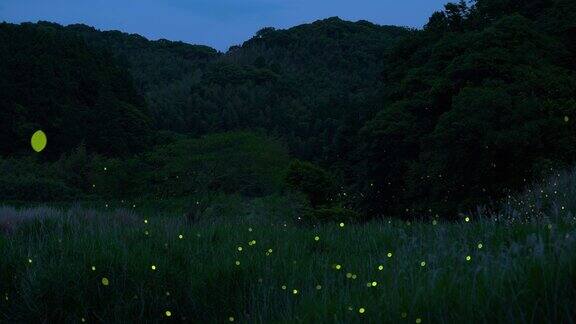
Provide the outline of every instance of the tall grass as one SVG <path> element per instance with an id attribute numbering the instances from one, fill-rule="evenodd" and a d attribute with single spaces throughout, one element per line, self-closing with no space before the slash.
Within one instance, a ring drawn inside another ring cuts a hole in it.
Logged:
<path id="1" fill-rule="evenodd" d="M 37 322 L 91 322 L 160 321 L 276 323 L 422 322 L 455 323 L 521 322 L 536 323 L 574 323 L 576 318 L 576 226 L 570 210 L 536 222 L 516 221 L 508 215 L 524 213 L 521 209 L 503 211 L 500 217 L 480 219 L 475 217 L 459 222 L 402 222 L 389 219 L 360 225 L 327 223 L 319 226 L 305 226 L 299 223 L 293 201 L 288 197 L 271 197 L 249 201 L 238 197 L 227 200 L 220 196 L 197 222 L 191 223 L 179 213 L 164 213 L 154 210 L 94 210 L 84 207 L 58 208 L 0 208 L 0 221 L 3 231 L 0 235 L 0 321 Z M 574 197 L 558 195 L 557 205 L 573 203 Z"/>

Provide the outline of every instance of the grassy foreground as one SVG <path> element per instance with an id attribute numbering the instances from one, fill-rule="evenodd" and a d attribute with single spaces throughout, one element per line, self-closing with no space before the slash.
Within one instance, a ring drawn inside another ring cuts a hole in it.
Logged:
<path id="1" fill-rule="evenodd" d="M 139 213 L 125 209 L 102 211 L 79 207 L 65 208 L 0 208 L 0 321 L 101 322 L 139 321 L 281 323 L 344 323 L 355 322 L 458 323 L 481 322 L 573 323 L 576 317 L 576 227 L 572 216 L 527 221 L 464 219 L 460 223 L 379 221 L 361 225 L 329 223 L 318 227 L 299 225 L 295 214 L 286 205 L 290 201 L 277 198 L 266 198 L 245 202 L 237 201 L 212 212 L 225 215 L 189 224 L 183 216 L 146 210 Z M 244 217 L 231 217 L 238 212 Z"/>

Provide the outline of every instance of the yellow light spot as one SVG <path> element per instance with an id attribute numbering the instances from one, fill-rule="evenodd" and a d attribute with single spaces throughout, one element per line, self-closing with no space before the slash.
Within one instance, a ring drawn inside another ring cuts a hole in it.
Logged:
<path id="1" fill-rule="evenodd" d="M 317 241 L 321 240 L 320 239 L 320 237 L 319 236 L 315 236 L 314 240 Z"/>
<path id="2" fill-rule="evenodd" d="M 422 322 L 421 318 L 417 318 L 415 322 L 418 324 L 422 323 Z"/>
<path id="3" fill-rule="evenodd" d="M 31 140 L 31 145 L 34 151 L 39 152 L 43 151 L 45 148 L 47 144 L 47 137 L 46 135 L 42 130 L 38 130 L 32 135 Z"/>
<path id="4" fill-rule="evenodd" d="M 378 286 L 377 285 L 377 282 L 375 281 L 374 281 L 370 284 L 374 287 Z"/>
<path id="5" fill-rule="evenodd" d="M 390 252 L 388 252 L 387 255 L 388 258 L 391 258 L 393 254 Z"/>
<path id="6" fill-rule="evenodd" d="M 352 276 L 352 279 L 356 279 L 357 277 L 356 273 L 355 275 L 354 273 Z"/>
<path id="7" fill-rule="evenodd" d="M 144 235 L 149 235 L 149 231 L 147 230 L 146 229 L 144 233 L 146 234 Z"/>
<path id="8" fill-rule="evenodd" d="M 423 260 L 420 264 L 421 267 L 424 267 L 426 264 L 425 260 L 424 262 Z"/>
<path id="9" fill-rule="evenodd" d="M 466 256 L 466 261 L 470 261 L 471 260 L 471 256 L 467 255 L 469 256 Z"/>
<path id="10" fill-rule="evenodd" d="M 469 222 L 470 220 L 469 216 L 468 218 L 467 216 L 465 219 L 466 222 Z"/>
<path id="11" fill-rule="evenodd" d="M 234 317 L 231 316 L 227 319 L 231 322 L 234 322 L 235 318 L 234 320 Z"/>
<path id="12" fill-rule="evenodd" d="M 268 253 L 272 253 L 273 251 L 273 249 L 269 249 L 268 252 Z"/>
<path id="13" fill-rule="evenodd" d="M 243 249 L 241 246 L 238 246 L 237 249 L 240 253 Z"/>
<path id="14" fill-rule="evenodd" d="M 365 312 L 365 308 L 359 308 L 359 310 L 358 310 L 360 314 L 364 314 Z"/>
<path id="15" fill-rule="evenodd" d="M 292 291 L 294 295 L 298 294 L 298 290 L 297 289 L 293 289 L 293 291 Z"/>
<path id="16" fill-rule="evenodd" d="M 352 278 L 352 273 L 347 273 L 346 276 L 348 278 Z"/>
<path id="17" fill-rule="evenodd" d="M 95 265 L 94 267 L 93 265 L 91 268 L 92 271 L 95 271 L 96 269 Z"/>
<path id="18" fill-rule="evenodd" d="M 482 249 L 483 248 L 483 244 L 482 243 L 478 243 L 477 247 L 479 248 L 477 249 Z"/>
<path id="19" fill-rule="evenodd" d="M 171 311 L 167 310 L 165 313 L 166 317 L 171 317 L 172 315 Z"/>
<path id="20" fill-rule="evenodd" d="M 33 262 L 32 259 L 29 258 L 28 261 L 28 263 L 32 263 Z"/>
<path id="21" fill-rule="evenodd" d="M 238 266 L 240 265 L 240 261 L 235 261 L 235 265 Z"/>
<path id="22" fill-rule="evenodd" d="M 345 225 L 342 221 L 339 225 L 342 229 Z"/>
<path id="23" fill-rule="evenodd" d="M 183 239 L 183 235 L 181 233 L 178 237 L 179 239 Z"/>
<path id="24" fill-rule="evenodd" d="M 316 284 L 316 289 L 319 290 L 323 289 L 322 288 L 322 286 L 318 284 L 317 286 Z"/>
<path id="25" fill-rule="evenodd" d="M 147 224 L 148 224 L 148 220 L 146 219 L 144 219 L 144 223 Z"/>
<path id="26" fill-rule="evenodd" d="M 109 285 L 109 281 L 108 278 L 104 277 L 101 279 L 101 281 L 104 286 L 108 286 Z"/>
<path id="27" fill-rule="evenodd" d="M 281 288 L 282 290 L 286 290 L 287 289 L 286 285 L 282 285 Z"/>
<path id="28" fill-rule="evenodd" d="M 151 265 L 151 270 L 156 270 L 156 266 L 155 265 Z"/>
<path id="29" fill-rule="evenodd" d="M 340 270 L 341 269 L 341 265 L 340 264 L 336 264 L 335 267 L 336 270 Z"/>

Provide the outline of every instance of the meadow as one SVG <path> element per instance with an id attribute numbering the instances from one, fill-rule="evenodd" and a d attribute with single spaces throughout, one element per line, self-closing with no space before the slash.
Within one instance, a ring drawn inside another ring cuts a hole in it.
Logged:
<path id="1" fill-rule="evenodd" d="M 573 323 L 576 318 L 576 229 L 574 195 L 576 178 L 574 172 L 553 177 L 548 183 L 508 199 L 506 206 L 497 214 L 484 211 L 464 216 L 456 223 L 439 220 L 406 221 L 383 219 L 361 224 L 330 222 L 318 224 L 301 223 L 297 201 L 291 196 L 274 196 L 252 199 L 223 195 L 205 211 L 202 218 L 190 222 L 179 211 L 164 204 L 141 206 L 128 202 L 78 204 L 70 206 L 25 206 L 0 208 L 0 320 L 8 322 L 139 322 L 344 323 L 358 322 L 377 323 L 399 322 L 414 323 Z"/>

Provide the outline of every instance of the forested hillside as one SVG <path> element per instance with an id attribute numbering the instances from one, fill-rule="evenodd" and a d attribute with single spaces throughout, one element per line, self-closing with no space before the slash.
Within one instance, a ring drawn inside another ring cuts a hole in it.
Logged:
<path id="1" fill-rule="evenodd" d="M 31 151 L 29 144 L 31 133 L 40 128 L 50 134 L 50 144 L 45 153 L 47 157 L 53 159 L 83 143 L 93 152 L 106 155 L 128 155 L 146 148 L 149 141 L 148 137 L 153 127 L 148 109 L 142 97 L 135 89 L 130 74 L 116 62 L 109 50 L 88 47 L 80 36 L 46 25 L 28 24 L 14 25 L 3 23 L 0 27 L 0 131 L 1 155 L 12 156 Z"/>
<path id="2" fill-rule="evenodd" d="M 84 25 L 61 26 L 51 23 L 0 25 L 0 153 L 5 159 L 27 154 L 30 133 L 43 128 L 50 138 L 46 156 L 53 161 L 84 143 L 87 153 L 120 158 L 124 172 L 141 172 L 142 179 L 151 179 L 143 173 L 158 171 L 153 168 L 132 168 L 129 163 L 149 163 L 145 152 L 163 152 L 164 146 L 185 147 L 187 138 L 224 132 L 250 131 L 275 144 L 263 147 L 257 154 L 265 157 L 267 147 L 280 152 L 285 145 L 293 158 L 310 161 L 329 171 L 340 189 L 320 194 L 370 216 L 392 215 L 402 217 L 451 217 L 476 205 L 494 202 L 512 190 L 518 190 L 552 171 L 571 166 L 576 160 L 576 3 L 568 0 L 482 0 L 447 4 L 444 11 L 435 13 L 422 31 L 331 18 L 283 30 L 263 27 L 254 37 L 224 53 L 202 46 L 166 41 L 149 41 L 137 35 L 99 31 Z M 154 179 L 157 185 L 171 177 L 183 177 L 183 168 L 170 172 L 165 179 Z M 96 181 L 92 174 L 79 190 L 91 194 L 89 184 Z M 215 190 L 234 187 L 220 183 Z M 242 132 L 227 136 L 252 136 Z M 151 192 L 131 192 L 139 196 Z"/>

